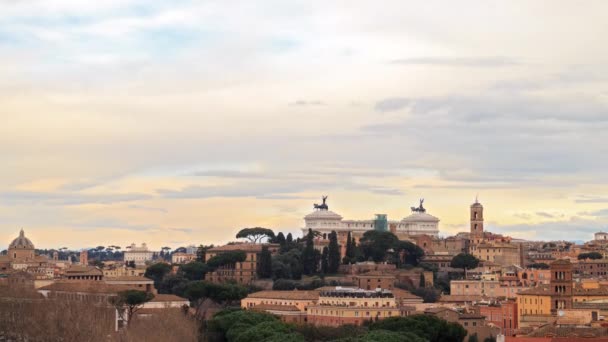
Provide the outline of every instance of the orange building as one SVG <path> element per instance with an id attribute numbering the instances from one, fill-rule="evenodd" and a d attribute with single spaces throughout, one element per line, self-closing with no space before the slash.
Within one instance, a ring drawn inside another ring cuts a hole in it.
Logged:
<path id="1" fill-rule="evenodd" d="M 380 271 L 371 271 L 366 273 L 360 274 L 353 277 L 356 286 L 362 289 L 373 290 L 377 288 L 392 290 L 394 286 L 396 279 L 395 275 L 388 273 Z"/>
<path id="2" fill-rule="evenodd" d="M 518 313 L 516 301 L 504 301 L 502 302 L 492 303 L 488 305 L 478 305 L 480 314 L 486 317 L 486 321 L 490 322 L 501 329 L 500 333 L 507 336 L 513 336 L 518 328 L 518 321 L 517 317 Z"/>

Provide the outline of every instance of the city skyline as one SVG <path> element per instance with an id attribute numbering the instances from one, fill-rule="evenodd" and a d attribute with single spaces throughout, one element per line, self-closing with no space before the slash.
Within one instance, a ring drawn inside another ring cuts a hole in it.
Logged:
<path id="1" fill-rule="evenodd" d="M 608 7 L 603 1 L 576 2 L 467 2 L 448 8 L 441 2 L 361 2 L 359 7 L 347 3 L 267 2 L 234 6 L 183 1 L 172 3 L 133 0 L 90 2 L 62 0 L 54 1 L 10 1 L 0 3 L 0 198 L 0 240 L 5 247 L 23 228 L 39 248 L 74 248 L 147 242 L 151 247 L 227 243 L 243 227 L 260 226 L 299 235 L 305 217 L 325 194 L 331 210 L 352 219 L 370 219 L 379 212 L 401 220 L 422 196 L 430 213 L 442 220 L 438 227 L 444 236 L 468 230 L 468 207 L 478 195 L 486 210 L 486 230 L 532 240 L 590 240 L 593 233 L 608 227 L 607 149 L 603 132 L 608 127 L 608 46 L 602 42 L 608 31 L 604 16 Z"/>

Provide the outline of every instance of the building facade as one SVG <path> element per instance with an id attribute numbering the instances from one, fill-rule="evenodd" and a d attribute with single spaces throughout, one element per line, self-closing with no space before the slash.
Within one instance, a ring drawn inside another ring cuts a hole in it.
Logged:
<path id="1" fill-rule="evenodd" d="M 240 284 L 251 284 L 257 277 L 258 258 L 263 247 L 267 246 L 271 254 L 276 254 L 280 246 L 277 244 L 261 244 L 244 243 L 240 244 L 232 244 L 208 249 L 205 255 L 206 261 L 220 254 L 233 251 L 243 251 L 246 255 L 244 262 L 238 262 L 232 265 L 225 265 L 218 268 L 214 271 L 206 274 L 205 279 L 216 283 L 220 283 L 228 281 L 234 281 Z"/>
<path id="2" fill-rule="evenodd" d="M 137 246 L 133 242 L 124 252 L 123 260 L 127 263 L 133 261 L 137 265 L 145 265 L 147 261 L 152 261 L 154 253 L 148 249 L 146 243 L 142 243 L 141 246 Z"/>
<path id="3" fill-rule="evenodd" d="M 346 324 L 357 325 L 362 325 L 365 321 L 369 321 L 400 316 L 400 309 L 396 299 L 392 292 L 387 290 L 367 291 L 369 290 L 335 287 L 337 288 L 320 291 L 318 303 L 308 307 L 308 323 L 321 326 L 341 326 Z"/>

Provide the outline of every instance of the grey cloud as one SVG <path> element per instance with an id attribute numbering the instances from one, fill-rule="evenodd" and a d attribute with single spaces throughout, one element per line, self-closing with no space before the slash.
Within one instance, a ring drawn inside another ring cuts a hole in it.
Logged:
<path id="1" fill-rule="evenodd" d="M 37 204 L 41 203 L 53 205 L 71 205 L 94 204 L 108 204 L 124 202 L 128 202 L 148 199 L 152 197 L 150 195 L 138 193 L 99 194 L 87 194 L 72 192 L 52 192 L 54 193 L 44 192 L 16 191 L 0 192 L 0 196 L 5 204 Z"/>
<path id="2" fill-rule="evenodd" d="M 377 109 L 394 110 L 408 106 L 408 113 L 389 122 L 368 125 L 361 128 L 360 140 L 369 133 L 368 139 L 376 139 L 376 146 L 388 146 L 405 160 L 410 167 L 427 167 L 432 164 L 443 179 L 477 184 L 495 182 L 498 188 L 503 184 L 543 184 L 550 183 L 555 186 L 570 186 L 584 175 L 596 182 L 606 179 L 603 171 L 608 167 L 608 162 L 600 156 L 608 152 L 602 133 L 608 128 L 608 107 L 593 97 L 579 96 L 563 96 L 559 98 L 540 98 L 525 94 L 507 94 L 489 90 L 473 96 L 459 95 L 425 98 L 389 98 L 378 102 Z M 573 175 L 569 180 L 565 175 Z"/>
<path id="3" fill-rule="evenodd" d="M 152 225 L 148 225 L 134 224 L 126 222 L 113 218 L 97 218 L 92 220 L 76 221 L 66 222 L 66 225 L 72 228 L 77 229 L 83 229 L 81 228 L 90 229 L 106 228 L 115 229 L 120 229 L 136 231 L 146 231 L 151 230 L 159 228 Z"/>
<path id="4" fill-rule="evenodd" d="M 585 195 L 575 200 L 576 203 L 608 203 L 608 197 L 589 196 Z"/>
<path id="5" fill-rule="evenodd" d="M 530 220 L 532 217 L 533 216 L 527 213 L 517 213 L 512 216 L 526 220 Z"/>
<path id="6" fill-rule="evenodd" d="M 608 208 L 604 209 L 602 209 L 594 211 L 588 212 L 583 212 L 579 213 L 579 215 L 586 216 L 600 217 L 602 218 L 607 217 L 608 219 Z"/>
<path id="7" fill-rule="evenodd" d="M 408 98 L 397 97 L 395 98 L 387 98 L 377 102 L 374 108 L 376 111 L 383 112 L 387 112 L 396 111 L 404 108 L 408 106 L 411 102 Z"/>
<path id="8" fill-rule="evenodd" d="M 568 240 L 566 241 L 580 240 L 587 241 L 592 239 L 594 233 L 605 228 L 608 222 L 581 219 L 577 217 L 572 217 L 567 220 L 546 222 L 535 224 L 498 225 L 494 223 L 488 225 L 488 230 L 494 232 L 505 234 L 517 237 L 517 231 L 521 234 L 533 234 L 533 239 L 546 240 Z"/>
<path id="9" fill-rule="evenodd" d="M 545 212 L 536 212 L 536 215 L 541 217 L 548 218 L 555 218 L 556 216 L 552 214 Z"/>
<path id="10" fill-rule="evenodd" d="M 496 57 L 427 57 L 411 58 L 399 59 L 391 61 L 390 64 L 405 65 L 424 65 L 439 66 L 462 67 L 499 67 L 516 66 L 521 64 L 518 60 L 510 57 L 494 56 Z"/>

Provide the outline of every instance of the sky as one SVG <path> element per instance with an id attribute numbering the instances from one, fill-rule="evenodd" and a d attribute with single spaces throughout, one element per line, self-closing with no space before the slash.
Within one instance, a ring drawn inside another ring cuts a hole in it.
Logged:
<path id="1" fill-rule="evenodd" d="M 608 47 L 608 2 L 604 1 L 405 1 L 314 1 L 0 0 L 0 250 L 19 234 L 21 227 L 38 248 L 74 248 L 147 242 L 152 247 L 226 243 L 243 227 L 261 226 L 299 235 L 304 216 L 327 194 L 330 209 L 349 219 L 372 219 L 378 212 L 400 221 L 422 197 L 429 213 L 441 219 L 440 229 L 444 237 L 468 229 L 468 208 L 477 195 L 484 206 L 487 230 L 527 239 L 591 240 L 594 232 L 608 229 Z"/>

